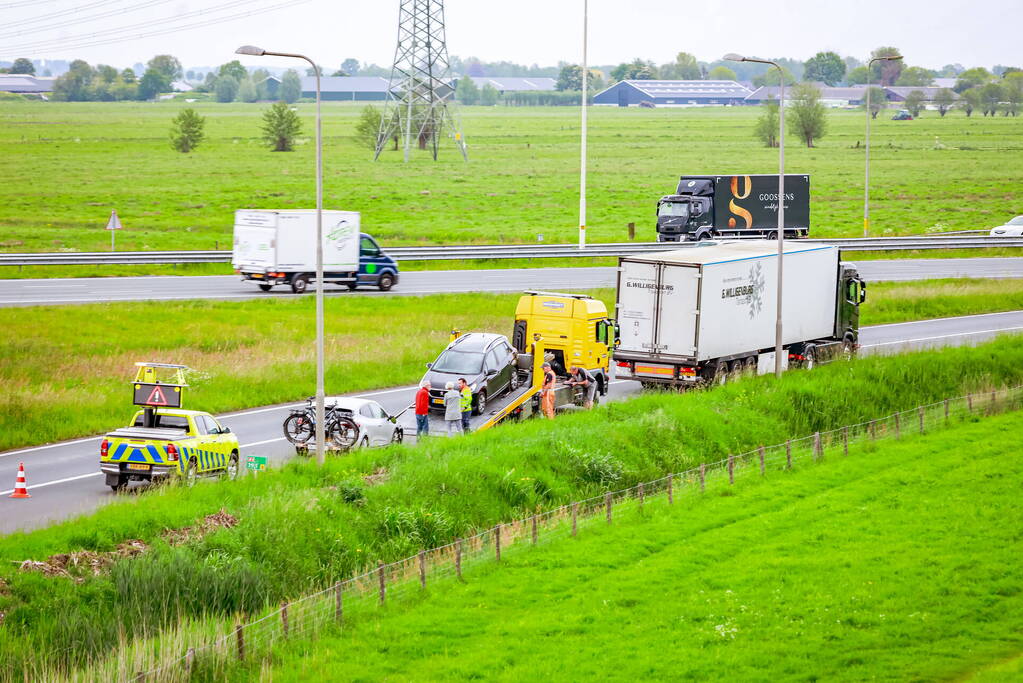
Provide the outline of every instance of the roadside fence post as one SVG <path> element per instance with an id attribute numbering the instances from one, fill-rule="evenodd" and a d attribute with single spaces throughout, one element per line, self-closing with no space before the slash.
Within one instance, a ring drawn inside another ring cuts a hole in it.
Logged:
<path id="1" fill-rule="evenodd" d="M 761 444 L 758 449 L 760 469 L 760 472 L 763 477 L 766 473 L 765 454 L 765 447 Z"/>
<path id="2" fill-rule="evenodd" d="M 948 398 L 947 397 L 944 401 L 944 419 L 947 421 L 949 418 L 949 406 L 950 402 Z"/>
<path id="3" fill-rule="evenodd" d="M 500 562 L 501 558 L 501 525 L 499 524 L 494 527 L 495 547 L 495 557 L 497 562 Z"/>
<path id="4" fill-rule="evenodd" d="M 386 597 L 386 584 L 385 565 L 381 562 L 378 567 L 379 593 L 379 601 L 382 606 L 385 603 Z"/>
<path id="5" fill-rule="evenodd" d="M 419 573 L 421 588 L 426 589 L 426 555 L 425 550 L 420 550 L 418 556 Z"/>
<path id="6" fill-rule="evenodd" d="M 612 495 L 609 491 L 605 495 L 606 521 L 610 525 L 612 521 Z"/>
<path id="7" fill-rule="evenodd" d="M 791 440 L 786 440 L 785 446 L 786 452 L 786 469 L 792 469 L 791 444 Z"/>
<path id="8" fill-rule="evenodd" d="M 538 525 L 537 516 L 534 514 L 531 521 L 531 532 L 532 544 L 536 545 L 538 541 Z"/>
<path id="9" fill-rule="evenodd" d="M 673 504 L 673 474 L 668 474 L 667 479 L 667 498 L 669 504 Z"/>
<path id="10" fill-rule="evenodd" d="M 185 669 L 187 673 L 191 673 L 194 665 L 195 653 L 194 647 L 189 647 L 186 653 L 185 662 Z"/>
<path id="11" fill-rule="evenodd" d="M 821 435 L 819 431 L 814 433 L 813 444 L 813 456 L 815 460 L 819 459 L 822 455 L 822 446 Z"/>
<path id="12" fill-rule="evenodd" d="M 990 413 L 994 413 L 996 409 L 997 396 L 996 395 L 996 390 L 992 390 L 990 400 Z"/>
<path id="13" fill-rule="evenodd" d="M 335 619 L 340 623 L 343 619 L 343 609 L 342 586 L 342 582 L 337 582 L 335 585 Z"/>
<path id="14" fill-rule="evenodd" d="M 702 494 L 705 490 L 705 463 L 700 464 L 699 472 L 700 490 Z"/>
<path id="15" fill-rule="evenodd" d="M 729 484 L 732 485 L 734 484 L 734 460 L 733 455 L 729 454 L 727 461 L 727 466 L 729 478 Z"/>
<path id="16" fill-rule="evenodd" d="M 849 432 L 848 426 L 842 426 L 843 451 L 844 456 L 848 456 L 848 430 Z"/>
<path id="17" fill-rule="evenodd" d="M 642 508 L 644 503 L 645 497 L 644 483 L 640 482 L 638 485 L 638 493 L 639 503 Z"/>
<path id="18" fill-rule="evenodd" d="M 870 437 L 872 441 L 876 439 L 875 419 L 868 422 L 868 430 Z"/>
<path id="19" fill-rule="evenodd" d="M 281 603 L 281 614 L 283 634 L 285 638 L 289 637 L 290 630 L 289 629 L 288 608 L 289 604 L 286 600 Z"/>
<path id="20" fill-rule="evenodd" d="M 969 412 L 973 413 L 973 398 L 972 394 L 968 394 L 967 397 L 967 403 Z"/>
<path id="21" fill-rule="evenodd" d="M 455 566 L 457 578 L 462 581 L 461 554 L 462 556 L 462 539 L 459 537 L 455 539 Z"/>
<path id="22" fill-rule="evenodd" d="M 574 538 L 577 534 L 577 527 L 578 507 L 578 503 L 574 502 L 572 505 L 572 530 L 571 534 Z"/>
<path id="23" fill-rule="evenodd" d="M 895 435 L 896 439 L 901 439 L 901 432 L 900 413 L 896 412 L 894 416 Z"/>
<path id="24" fill-rule="evenodd" d="M 920 434 L 925 434 L 925 408 L 922 406 L 918 408 L 919 424 L 919 428 Z"/>
<path id="25" fill-rule="evenodd" d="M 240 622 L 236 622 L 236 630 L 237 654 L 239 661 L 244 661 L 245 657 L 245 647 L 243 629 Z"/>

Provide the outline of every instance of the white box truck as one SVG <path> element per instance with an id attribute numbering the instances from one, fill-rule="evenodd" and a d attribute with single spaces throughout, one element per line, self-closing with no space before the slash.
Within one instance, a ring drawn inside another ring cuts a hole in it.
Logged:
<path id="1" fill-rule="evenodd" d="M 288 284 L 296 294 L 304 292 L 316 275 L 316 210 L 238 210 L 235 217 L 232 267 L 247 281 L 255 281 L 264 292 L 278 284 Z M 324 282 L 347 284 L 352 290 L 361 285 L 373 285 L 385 291 L 397 283 L 398 271 L 396 262 L 382 251 L 373 238 L 360 232 L 360 213 L 325 209 L 322 214 Z"/>
<path id="2" fill-rule="evenodd" d="M 619 258 L 616 316 L 620 329 L 620 344 L 615 352 L 616 377 L 637 379 L 645 384 L 682 385 L 725 381 L 728 376 L 744 372 L 773 372 L 776 329 L 778 255 L 775 243 L 745 241 L 708 243 L 704 246 L 652 254 Z M 837 247 L 822 245 L 786 244 L 784 248 L 782 326 L 785 367 L 791 362 L 808 367 L 839 354 L 853 355 L 858 345 L 859 306 L 865 299 L 866 288 L 854 265 L 841 262 Z"/>

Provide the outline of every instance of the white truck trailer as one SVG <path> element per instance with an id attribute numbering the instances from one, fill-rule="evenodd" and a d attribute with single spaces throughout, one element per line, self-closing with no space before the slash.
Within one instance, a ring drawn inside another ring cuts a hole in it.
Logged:
<path id="1" fill-rule="evenodd" d="M 724 381 L 729 375 L 745 372 L 773 372 L 776 329 L 778 253 L 774 243 L 744 241 L 726 242 L 654 254 L 619 258 L 616 315 L 622 341 L 614 353 L 617 377 L 635 379 L 647 384 L 691 385 Z M 866 288 L 854 265 L 840 261 L 838 248 L 826 245 L 785 244 L 782 311 L 783 365 L 795 364 L 808 367 L 838 354 L 854 354 L 858 344 L 859 305 L 865 300 Z"/>
<path id="2" fill-rule="evenodd" d="M 316 212 L 312 210 L 238 210 L 235 217 L 232 265 L 244 280 L 256 282 L 264 292 L 278 284 L 288 284 L 295 293 L 303 293 L 314 278 L 316 267 Z M 352 290 L 361 285 L 376 286 L 385 292 L 398 281 L 397 263 L 381 250 L 372 237 L 360 232 L 360 216 L 358 212 L 323 210 L 322 216 L 324 282 L 347 284 Z"/>

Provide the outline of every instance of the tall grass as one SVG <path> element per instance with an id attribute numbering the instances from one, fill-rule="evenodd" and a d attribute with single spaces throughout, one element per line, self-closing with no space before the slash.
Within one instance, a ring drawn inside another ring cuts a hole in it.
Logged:
<path id="1" fill-rule="evenodd" d="M 123 638 L 141 637 L 183 618 L 205 615 L 228 615 L 337 581 L 377 562 L 397 559 L 498 522 L 660 476 L 795 435 L 833 428 L 968 391 L 1019 383 L 1023 377 L 1023 351 L 1014 337 L 980 346 L 832 364 L 812 373 L 791 373 L 778 382 L 770 377 L 752 378 L 717 390 L 680 395 L 654 394 L 546 422 L 534 421 L 454 440 L 433 439 L 413 449 L 398 447 L 333 459 L 323 468 L 298 461 L 259 478 L 185 489 L 172 487 L 107 507 L 92 516 L 0 540 L 0 574 L 10 583 L 11 596 L 0 597 L 0 611 L 8 612 L 0 642 L 0 670 L 16 672 L 26 664 L 78 665 L 100 654 Z M 153 545 L 147 554 L 119 563 L 112 575 L 88 579 L 81 585 L 13 571 L 13 561 L 81 548 L 107 550 L 126 538 L 142 538 Z M 239 525 L 173 548 L 160 538 L 161 529 L 190 523 L 222 506 L 240 519 Z M 376 472 L 386 475 L 371 485 L 363 476 Z"/>

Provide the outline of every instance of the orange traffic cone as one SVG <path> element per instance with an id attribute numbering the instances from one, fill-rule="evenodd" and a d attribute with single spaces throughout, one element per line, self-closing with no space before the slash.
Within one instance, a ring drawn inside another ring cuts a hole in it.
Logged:
<path id="1" fill-rule="evenodd" d="M 32 497 L 28 494 L 26 484 L 25 472 L 23 463 L 19 463 L 19 467 L 14 492 L 8 497 L 13 498 L 29 498 Z"/>

